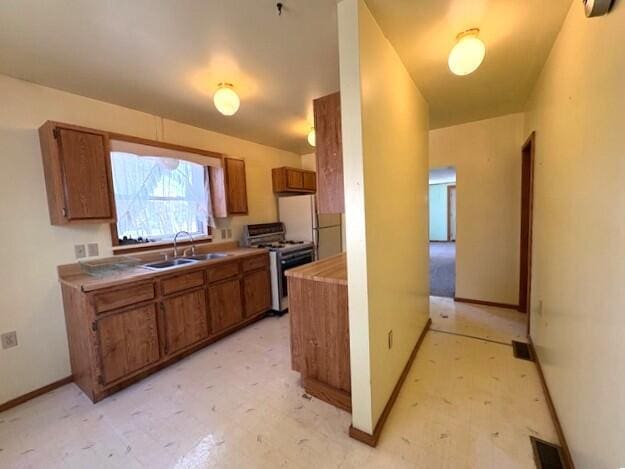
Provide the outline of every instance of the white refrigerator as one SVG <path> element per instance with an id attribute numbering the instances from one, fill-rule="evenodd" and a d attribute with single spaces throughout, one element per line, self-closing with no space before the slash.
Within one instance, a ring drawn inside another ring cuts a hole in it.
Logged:
<path id="1" fill-rule="evenodd" d="M 315 246 L 315 256 L 317 260 L 332 256 L 342 252 L 342 235 L 341 214 L 317 214 L 315 195 L 304 195 L 302 196 L 288 196 L 279 198 L 279 220 L 285 224 L 286 234 L 286 239 L 300 241 L 312 241 Z"/>

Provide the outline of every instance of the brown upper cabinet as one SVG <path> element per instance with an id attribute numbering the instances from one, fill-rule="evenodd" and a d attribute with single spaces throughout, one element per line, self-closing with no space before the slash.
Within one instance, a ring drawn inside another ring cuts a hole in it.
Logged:
<path id="1" fill-rule="evenodd" d="M 342 140 L 340 99 L 340 92 L 313 100 L 316 138 L 316 165 L 318 182 L 317 187 L 317 208 L 319 213 L 344 213 L 345 208 L 344 196 L 343 173 Z"/>
<path id="2" fill-rule="evenodd" d="M 115 221 L 115 208 L 113 196 L 109 152 L 109 140 L 106 132 L 55 122 L 47 121 L 39 130 L 50 218 L 52 225 L 61 225 L 71 223 L 110 223 Z"/>
<path id="3" fill-rule="evenodd" d="M 211 197 L 214 215 L 219 218 L 226 217 L 230 215 L 243 215 L 248 214 L 248 204 L 247 197 L 245 161 L 227 157 L 223 159 L 223 164 L 222 168 L 211 168 L 210 174 Z"/>
<path id="4" fill-rule="evenodd" d="M 315 193 L 316 189 L 316 175 L 314 171 L 303 170 L 298 168 L 281 167 L 272 169 L 273 189 L 274 193 L 299 193 L 306 194 Z"/>

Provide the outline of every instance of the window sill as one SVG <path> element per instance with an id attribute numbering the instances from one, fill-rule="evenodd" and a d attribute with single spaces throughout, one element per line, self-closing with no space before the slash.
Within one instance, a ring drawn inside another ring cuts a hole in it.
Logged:
<path id="1" fill-rule="evenodd" d="M 174 245 L 173 241 L 161 241 L 155 242 L 118 246 L 112 246 L 113 255 L 121 255 L 136 252 L 159 251 L 169 249 L 173 249 Z M 207 236 L 194 237 L 194 243 L 197 245 L 211 243 L 214 238 L 210 235 L 205 235 Z M 186 239 L 177 243 L 177 247 L 187 247 L 192 245 L 191 240 Z"/>

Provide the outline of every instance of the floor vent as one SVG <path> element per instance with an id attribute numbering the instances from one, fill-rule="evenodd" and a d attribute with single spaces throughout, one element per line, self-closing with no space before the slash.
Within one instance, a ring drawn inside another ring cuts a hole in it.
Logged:
<path id="1" fill-rule="evenodd" d="M 536 466 L 539 469 L 565 469 L 566 467 L 563 461 L 562 452 L 560 447 L 551 443 L 541 440 L 530 435 L 530 438 L 533 449 Z"/>
<path id="2" fill-rule="evenodd" d="M 534 361 L 529 345 L 526 343 L 516 341 L 512 341 L 513 353 L 515 358 L 517 358 L 530 361 Z"/>

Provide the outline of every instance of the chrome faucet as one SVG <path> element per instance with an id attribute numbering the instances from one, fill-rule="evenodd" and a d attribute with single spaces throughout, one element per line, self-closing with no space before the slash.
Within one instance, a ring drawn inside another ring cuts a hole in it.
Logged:
<path id="1" fill-rule="evenodd" d="M 186 234 L 189 238 L 191 242 L 192 246 L 191 249 L 192 255 L 196 255 L 196 249 L 193 237 L 192 236 L 189 232 L 185 231 L 179 231 L 175 236 L 173 241 L 174 245 L 174 258 L 177 258 L 178 256 L 177 243 L 177 239 L 180 234 Z"/>

